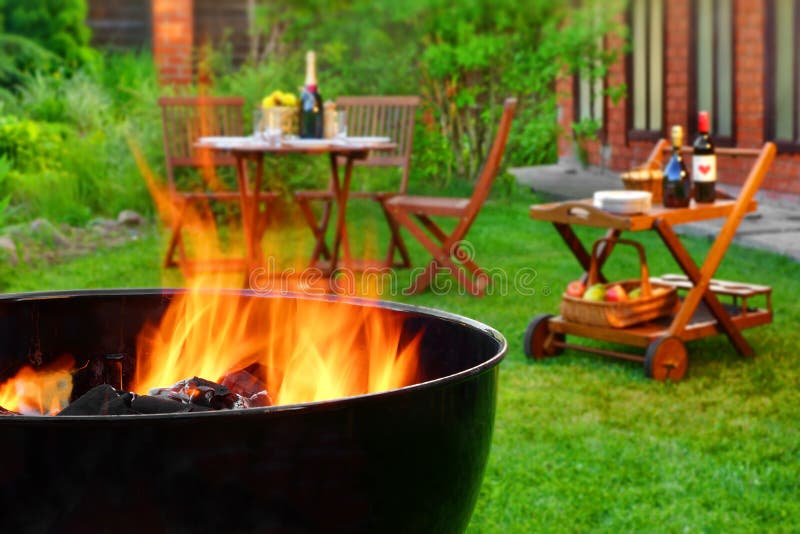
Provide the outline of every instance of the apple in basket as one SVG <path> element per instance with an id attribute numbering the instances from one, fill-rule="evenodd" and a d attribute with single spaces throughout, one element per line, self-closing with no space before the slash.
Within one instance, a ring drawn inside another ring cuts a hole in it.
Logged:
<path id="1" fill-rule="evenodd" d="M 618 302 L 627 301 L 628 297 L 627 293 L 624 288 L 619 284 L 613 284 L 606 289 L 605 294 L 605 301 L 610 302 Z"/>
<path id="2" fill-rule="evenodd" d="M 566 294 L 571 297 L 578 298 L 583 297 L 586 287 L 584 283 L 578 280 L 569 283 L 566 290 Z"/>
<path id="3" fill-rule="evenodd" d="M 584 300 L 600 302 L 604 300 L 606 291 L 604 284 L 595 284 L 586 289 L 583 295 Z"/>

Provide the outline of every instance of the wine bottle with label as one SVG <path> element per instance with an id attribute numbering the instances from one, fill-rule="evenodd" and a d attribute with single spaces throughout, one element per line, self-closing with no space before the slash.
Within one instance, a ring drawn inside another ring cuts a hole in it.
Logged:
<path id="1" fill-rule="evenodd" d="M 709 203 L 714 202 L 716 195 L 716 184 L 717 176 L 716 157 L 713 143 L 709 134 L 710 127 L 709 112 L 701 111 L 698 115 L 698 134 L 693 144 L 692 173 L 694 184 L 694 199 L 700 203 Z"/>
<path id="2" fill-rule="evenodd" d="M 305 84 L 300 96 L 299 129 L 299 136 L 302 138 L 322 138 L 324 131 L 324 113 L 322 99 L 318 91 L 316 71 L 315 56 L 314 51 L 309 51 L 306 56 L 306 75 Z"/>
<path id="3" fill-rule="evenodd" d="M 681 147 L 683 140 L 683 128 L 677 125 L 672 127 L 671 132 L 671 139 L 673 147 L 673 152 L 671 157 L 664 168 L 662 181 L 663 195 L 662 201 L 664 206 L 673 208 L 689 206 L 692 194 L 691 179 L 684 163 L 681 153 Z"/>

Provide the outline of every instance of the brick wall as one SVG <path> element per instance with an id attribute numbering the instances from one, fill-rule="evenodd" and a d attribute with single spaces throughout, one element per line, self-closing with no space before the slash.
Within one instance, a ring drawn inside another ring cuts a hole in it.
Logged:
<path id="1" fill-rule="evenodd" d="M 152 0 L 153 52 L 158 71 L 159 83 L 164 84 L 187 84 L 192 82 L 193 76 L 193 49 L 194 35 L 193 31 L 194 21 L 194 11 L 193 0 Z"/>
<path id="2" fill-rule="evenodd" d="M 764 100 L 765 20 L 763 0 L 735 0 L 735 40 L 734 49 L 735 73 L 736 143 L 742 147 L 760 147 L 765 141 L 764 118 Z M 668 135 L 669 127 L 674 124 L 687 125 L 696 118 L 689 116 L 689 57 L 691 0 L 674 0 L 665 4 L 668 29 L 665 33 L 665 98 L 664 135 Z M 644 161 L 652 147 L 652 143 L 628 141 L 626 133 L 628 129 L 625 98 L 616 105 L 606 104 L 606 137 L 610 150 L 609 167 L 615 170 L 624 170 Z M 774 162 L 762 187 L 762 193 L 766 196 L 796 201 L 800 192 L 800 155 L 780 154 Z M 571 155 L 573 151 L 569 127 L 573 117 L 572 78 L 565 76 L 558 83 L 559 92 L 565 96 L 561 98 L 561 126 L 565 134 L 559 142 L 559 155 Z M 721 158 L 719 162 L 719 181 L 735 187 L 743 182 L 753 160 L 747 159 Z M 609 69 L 608 84 L 625 83 L 625 62 L 623 58 Z M 595 142 L 589 147 L 590 163 L 596 165 L 601 164 L 599 143 Z M 616 36 L 606 39 L 607 47 L 622 47 L 622 41 Z"/>

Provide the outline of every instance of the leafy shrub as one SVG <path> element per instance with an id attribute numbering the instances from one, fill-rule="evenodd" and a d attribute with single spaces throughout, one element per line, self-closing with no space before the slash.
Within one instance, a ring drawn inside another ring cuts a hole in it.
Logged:
<path id="1" fill-rule="evenodd" d="M 60 73 L 46 74 L 35 70 L 33 73 L 26 75 L 24 82 L 17 91 L 17 98 L 18 110 L 28 117 L 37 121 L 48 122 L 67 122 L 67 107 L 63 97 L 63 90 L 64 80 Z"/>
<path id="2" fill-rule="evenodd" d="M 25 120 L 12 116 L 0 117 L 0 156 L 5 156 L 13 162 L 16 169 L 23 170 L 41 170 L 58 166 L 62 155 L 67 148 L 66 140 L 70 135 L 69 129 L 62 125 Z"/>
<path id="3" fill-rule="evenodd" d="M 413 180 L 446 184 L 456 177 L 470 182 L 477 176 L 494 138 L 505 96 L 517 96 L 520 102 L 505 161 L 518 165 L 552 162 L 556 157 L 557 135 L 555 79 L 564 73 L 601 72 L 615 56 L 597 48 L 597 37 L 616 29 L 612 23 L 622 7 L 620 0 L 585 0 L 578 9 L 568 3 L 549 0 L 494 0 L 462 0 L 456 3 L 439 0 L 409 0 L 391 3 L 360 0 L 333 2 L 322 0 L 259 2 L 255 27 L 258 31 L 252 66 L 247 79 L 256 82 L 259 72 L 280 73 L 272 79 L 249 86 L 247 95 L 293 76 L 295 86 L 302 80 L 302 53 L 309 48 L 318 50 L 320 89 L 325 98 L 346 94 L 422 94 L 424 104 L 420 117 L 428 122 L 415 139 Z"/>
<path id="4" fill-rule="evenodd" d="M 23 82 L 26 72 L 32 72 L 36 71 L 51 72 L 55 71 L 60 64 L 59 58 L 54 54 L 32 40 L 22 36 L 0 33 L 0 87 L 13 90 Z"/>
<path id="5" fill-rule="evenodd" d="M 89 47 L 90 31 L 86 25 L 87 11 L 86 0 L 27 0 L 23 2 L 16 0 L 0 0 L 0 31 L 26 37 L 35 41 L 64 60 L 65 64 L 70 68 L 76 68 L 93 60 L 95 52 Z"/>

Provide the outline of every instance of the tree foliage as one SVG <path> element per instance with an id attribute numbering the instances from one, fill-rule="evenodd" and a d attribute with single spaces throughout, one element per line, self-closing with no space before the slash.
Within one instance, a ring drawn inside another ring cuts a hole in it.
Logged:
<path id="1" fill-rule="evenodd" d="M 92 52 L 89 47 L 90 31 L 86 24 L 87 10 L 86 0 L 0 0 L 0 31 L 28 38 L 62 58 L 68 67 L 74 68 L 83 64 L 91 59 Z"/>
<path id="2" fill-rule="evenodd" d="M 617 53 L 598 47 L 598 36 L 621 30 L 614 20 L 622 8 L 619 0 L 586 0 L 577 9 L 574 2 L 546 0 L 383 0 L 260 0 L 256 5 L 252 59 L 257 62 L 290 66 L 279 77 L 294 75 L 299 83 L 304 50 L 314 47 L 319 53 L 321 89 L 328 95 L 417 93 L 423 95 L 424 105 L 417 137 L 422 153 L 415 147 L 415 169 L 444 182 L 453 177 L 475 178 L 489 150 L 498 123 L 504 97 L 517 96 L 521 102 L 508 150 L 508 160 L 516 164 L 533 164 L 554 160 L 557 135 L 555 80 L 564 73 L 589 73 L 601 77 Z"/>

